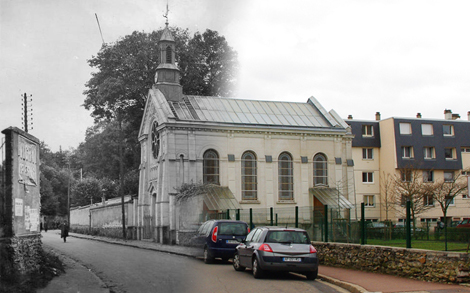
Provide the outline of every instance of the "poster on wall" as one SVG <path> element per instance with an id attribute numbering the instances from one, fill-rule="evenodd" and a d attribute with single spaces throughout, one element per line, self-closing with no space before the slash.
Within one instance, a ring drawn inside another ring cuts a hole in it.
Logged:
<path id="1" fill-rule="evenodd" d="M 20 217 L 24 216 L 23 215 L 23 199 L 19 198 L 15 198 L 15 216 Z"/>
<path id="2" fill-rule="evenodd" d="M 37 186 L 39 181 L 37 171 L 37 146 L 24 138 L 20 136 L 18 143 L 18 153 L 19 161 L 18 159 L 19 167 L 18 169 L 19 173 L 19 182 L 26 185 L 33 186 Z"/>

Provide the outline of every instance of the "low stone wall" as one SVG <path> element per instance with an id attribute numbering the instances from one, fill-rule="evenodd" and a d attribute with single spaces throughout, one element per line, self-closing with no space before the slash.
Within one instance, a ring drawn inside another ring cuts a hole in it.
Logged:
<path id="1" fill-rule="evenodd" d="M 469 274 L 470 268 L 470 256 L 466 253 L 445 252 L 415 249 L 408 249 L 392 247 L 336 243 L 312 242 L 318 252 L 320 264 L 330 266 L 341 267 L 400 276 L 421 280 L 446 283 L 470 283 L 470 278 Z"/>
<path id="2" fill-rule="evenodd" d="M 31 275 L 39 273 L 41 269 L 43 252 L 42 247 L 41 237 L 38 233 L 37 235 L 19 236 L 20 237 L 2 238 L 0 241 L 0 285 L 0 292 L 3 287 L 1 286 L 9 283 L 13 284 L 16 283 L 27 282 Z"/>
<path id="3" fill-rule="evenodd" d="M 181 231 L 177 231 L 177 242 L 176 244 L 183 246 L 194 246 L 194 245 L 191 241 L 192 238 L 196 235 L 196 231 L 192 230 L 179 230 Z"/>

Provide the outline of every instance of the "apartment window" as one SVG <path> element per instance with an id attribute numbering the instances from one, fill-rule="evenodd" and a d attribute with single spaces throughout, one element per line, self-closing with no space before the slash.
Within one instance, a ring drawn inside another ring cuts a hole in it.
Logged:
<path id="1" fill-rule="evenodd" d="M 454 206 L 455 204 L 455 199 L 453 196 L 451 199 L 447 199 L 447 202 L 446 202 L 448 206 Z"/>
<path id="2" fill-rule="evenodd" d="M 406 159 L 410 159 L 414 157 L 413 151 L 413 147 L 409 146 L 403 146 L 402 149 L 402 158 Z"/>
<path id="3" fill-rule="evenodd" d="M 431 170 L 427 170 L 423 171 L 423 182 L 429 183 L 430 182 L 434 182 L 434 172 Z"/>
<path id="4" fill-rule="evenodd" d="M 432 136 L 433 134 L 433 125 L 431 124 L 423 124 L 421 125 L 422 131 L 422 135 L 425 136 Z"/>
<path id="5" fill-rule="evenodd" d="M 374 199 L 374 195 L 364 195 L 364 206 L 369 207 L 373 207 L 375 206 Z"/>
<path id="6" fill-rule="evenodd" d="M 326 157 L 322 154 L 318 154 L 313 158 L 314 170 L 314 184 L 315 186 L 320 185 L 328 185 L 328 176 L 327 161 Z"/>
<path id="7" fill-rule="evenodd" d="M 432 194 L 427 194 L 423 196 L 423 205 L 426 206 L 434 206 L 434 199 Z"/>
<path id="8" fill-rule="evenodd" d="M 401 170 L 401 178 L 403 182 L 411 182 L 412 180 L 412 174 L 411 170 Z"/>
<path id="9" fill-rule="evenodd" d="M 435 159 L 435 151 L 434 147 L 424 147 L 423 151 L 424 153 L 424 159 Z"/>
<path id="10" fill-rule="evenodd" d="M 400 134 L 403 135 L 411 135 L 412 133 L 411 124 L 409 123 L 399 123 Z"/>
<path id="11" fill-rule="evenodd" d="M 242 200 L 257 200 L 257 166 L 256 155 L 251 152 L 246 152 L 242 155 L 241 162 L 242 166 L 241 170 L 242 174 L 241 173 L 242 179 Z"/>
<path id="12" fill-rule="evenodd" d="M 464 153 L 470 153 L 470 147 L 461 147 L 461 152 Z"/>
<path id="13" fill-rule="evenodd" d="M 218 153 L 214 150 L 211 149 L 206 151 L 203 156 L 203 181 L 204 183 L 215 184 L 219 185 L 219 157 Z"/>
<path id="14" fill-rule="evenodd" d="M 285 152 L 279 156 L 278 164 L 279 180 L 279 200 L 293 200 L 293 183 L 294 185 L 293 176 L 293 161 L 291 155 Z"/>
<path id="15" fill-rule="evenodd" d="M 362 125 L 362 135 L 364 136 L 368 136 L 370 137 L 374 135 L 373 130 L 373 126 L 371 125 Z"/>
<path id="16" fill-rule="evenodd" d="M 447 125 L 443 125 L 443 135 L 446 136 L 453 136 L 454 134 L 454 130 L 453 125 L 445 124 Z"/>
<path id="17" fill-rule="evenodd" d="M 373 172 L 363 172 L 362 175 L 362 182 L 365 183 L 371 183 L 375 182 L 373 180 Z"/>
<path id="18" fill-rule="evenodd" d="M 445 171 L 444 174 L 444 181 L 447 182 L 453 182 L 454 178 L 454 172 L 449 171 Z"/>
<path id="19" fill-rule="evenodd" d="M 445 159 L 448 160 L 454 160 L 456 158 L 455 155 L 455 149 L 453 148 L 445 148 L 444 151 Z"/>
<path id="20" fill-rule="evenodd" d="M 364 148 L 362 149 L 363 155 L 363 159 L 373 159 L 373 149 L 371 148 Z"/>

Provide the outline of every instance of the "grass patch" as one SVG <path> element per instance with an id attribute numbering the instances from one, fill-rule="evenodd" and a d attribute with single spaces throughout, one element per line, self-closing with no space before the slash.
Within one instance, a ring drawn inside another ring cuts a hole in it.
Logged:
<path id="1" fill-rule="evenodd" d="M 412 238 L 411 245 L 412 248 L 421 249 L 440 251 L 445 251 L 445 241 L 425 240 L 413 240 Z M 375 245 L 396 247 L 400 247 L 405 248 L 406 246 L 406 240 L 402 239 L 387 240 L 373 239 L 368 239 L 367 244 L 371 245 Z M 456 242 L 447 242 L 447 251 L 467 252 L 468 243 Z"/>

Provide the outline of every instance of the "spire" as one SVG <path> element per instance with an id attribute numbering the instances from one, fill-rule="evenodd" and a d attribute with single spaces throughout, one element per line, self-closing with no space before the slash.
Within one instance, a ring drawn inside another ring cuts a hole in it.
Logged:
<path id="1" fill-rule="evenodd" d="M 181 74 L 176 62 L 176 56 L 175 51 L 176 47 L 175 40 L 169 28 L 168 15 L 169 11 L 167 2 L 166 13 L 162 16 L 166 18 L 165 27 L 159 40 L 157 45 L 159 54 L 159 64 L 156 70 L 155 77 L 155 85 L 165 96 L 167 100 L 178 101 L 182 99 L 182 87 L 179 82 Z"/>

